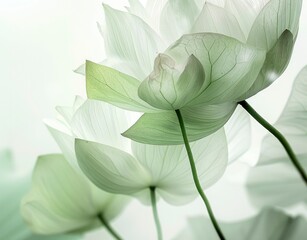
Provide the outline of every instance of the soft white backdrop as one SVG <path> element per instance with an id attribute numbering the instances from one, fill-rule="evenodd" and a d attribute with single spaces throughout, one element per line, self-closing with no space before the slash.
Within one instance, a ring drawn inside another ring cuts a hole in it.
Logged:
<path id="1" fill-rule="evenodd" d="M 0 149 L 9 148 L 13 150 L 17 167 L 21 170 L 32 168 L 37 155 L 60 151 L 42 122 L 42 118 L 50 118 L 55 116 L 54 106 L 59 105 L 71 105 L 75 95 L 85 96 L 84 78 L 76 74 L 72 71 L 87 59 L 99 62 L 104 57 L 103 40 L 98 31 L 96 25 L 96 21 L 103 21 L 101 0 L 0 0 L 0 110 Z M 289 94 L 293 80 L 301 68 L 307 64 L 307 3 L 305 0 L 303 7 L 300 30 L 292 59 L 288 68 L 281 78 L 270 87 L 248 101 L 266 118 L 272 122 L 276 120 Z M 237 174 L 238 170 L 244 170 L 244 166 L 236 164 L 229 168 L 225 176 L 212 188 L 208 190 L 208 195 L 218 218 L 226 220 L 238 219 L 256 213 L 250 205 L 243 189 L 234 184 L 242 178 Z M 150 209 L 134 201 L 127 209 L 121 217 L 114 222 L 114 226 L 129 239 L 155 239 L 155 230 Z M 166 238 L 170 239 L 185 224 L 184 217 L 206 212 L 199 199 L 186 207 L 173 207 L 159 201 L 160 215 Z M 265 132 L 259 125 L 253 122 L 253 147 L 242 159 L 252 164 L 257 160 L 260 142 Z M 103 0 L 116 8 L 122 9 L 128 5 L 127 1 Z M 89 234 L 88 239 L 110 239 L 104 231 L 100 231 Z"/>

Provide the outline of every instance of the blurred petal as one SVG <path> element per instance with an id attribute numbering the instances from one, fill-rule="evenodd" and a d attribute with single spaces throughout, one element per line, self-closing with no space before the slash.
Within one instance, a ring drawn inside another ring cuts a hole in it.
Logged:
<path id="1" fill-rule="evenodd" d="M 1 239 L 10 240 L 77 240 L 81 240 L 81 235 L 54 235 L 50 236 L 36 235 L 32 233 L 27 227 L 22 218 L 20 214 L 20 203 L 21 199 L 28 189 L 30 185 L 30 178 L 31 180 L 30 172 L 20 172 L 16 171 L 13 167 L 13 163 L 11 153 L 8 149 L 0 153 L 0 169 L 1 173 L 0 180 L 0 189 L 1 193 L 0 198 L 0 206 L 2 206 L 0 217 L 0 235 Z"/>
<path id="2" fill-rule="evenodd" d="M 84 178 L 73 170 L 63 157 L 62 155 L 56 154 L 39 157 L 33 173 L 32 188 L 30 192 L 23 198 L 21 205 L 21 211 L 24 218 L 32 230 L 37 233 L 46 234 L 53 234 L 76 230 L 80 228 L 83 228 L 91 225 L 95 219 L 96 211 L 92 203 L 89 185 Z"/>
<path id="3" fill-rule="evenodd" d="M 253 25 L 248 37 L 248 43 L 262 49 L 269 50 L 274 46 L 280 37 L 284 32 L 286 30 L 290 31 L 295 39 L 297 35 L 302 4 L 302 0 L 271 0 L 262 10 L 258 15 Z"/>
<path id="4" fill-rule="evenodd" d="M 87 60 L 86 67 L 86 82 L 87 94 L 89 98 L 104 101 L 115 105 L 119 107 L 134 111 L 139 111 L 143 112 L 154 111 L 154 108 L 149 105 L 138 97 L 138 89 L 140 82 L 136 79 L 130 76 L 108 67 L 91 62 Z"/>
<path id="5" fill-rule="evenodd" d="M 118 149 L 98 143 L 85 141 L 80 139 L 76 139 L 75 146 L 78 162 L 82 170 L 91 181 L 98 187 L 106 191 L 119 194 L 132 194 L 149 187 L 150 183 L 150 178 L 148 173 L 134 157 L 127 153 Z"/>
<path id="6" fill-rule="evenodd" d="M 258 163 L 255 168 L 251 169 L 247 185 L 251 200 L 254 204 L 261 206 L 270 204 L 287 205 L 291 205 L 302 201 L 306 202 L 307 198 L 306 186 L 295 169 L 284 149 L 278 140 L 269 134 L 263 141 L 260 157 Z M 307 66 L 299 74 L 294 83 L 293 89 L 288 101 L 280 117 L 274 126 L 283 133 L 285 137 L 289 142 L 303 167 L 307 172 L 307 150 L 306 146 L 307 138 L 307 111 Z"/>
<path id="7" fill-rule="evenodd" d="M 148 145 L 132 142 L 133 153 L 136 157 L 152 176 L 152 185 L 156 187 L 159 194 L 168 202 L 172 204 L 180 204 L 185 203 L 193 199 L 198 195 L 194 183 L 190 168 L 190 165 L 184 145 L 170 146 L 166 146 Z M 216 182 L 223 174 L 227 165 L 227 144 L 225 135 L 223 130 L 219 130 L 218 132 L 198 141 L 191 143 L 191 147 L 196 164 L 202 187 L 207 188 Z"/>
<path id="8" fill-rule="evenodd" d="M 246 42 L 246 39 L 235 16 L 225 10 L 224 8 L 216 6 L 207 2 L 206 2 L 202 10 L 194 24 L 192 28 L 191 33 L 209 32 L 222 34 L 230 37 L 235 38 L 242 42 Z"/>
<path id="9" fill-rule="evenodd" d="M 204 67 L 206 80 L 210 85 L 204 85 L 200 94 L 191 104 L 213 104 L 231 101 L 235 101 L 251 87 L 259 73 L 265 59 L 265 51 L 260 50 L 242 43 L 232 38 L 218 34 L 208 33 L 195 34 L 185 35 L 166 51 L 166 53 L 176 59 L 185 59 L 192 54 L 197 57 Z"/>
<path id="10" fill-rule="evenodd" d="M 256 216 L 239 222 L 229 223 L 222 223 L 221 227 L 227 239 L 236 240 L 247 240 L 245 239 L 254 240 L 284 240 L 282 239 L 300 240 L 304 239 L 307 233 L 306 225 L 307 221 L 302 217 L 291 217 L 278 210 L 265 208 Z M 194 217 L 189 219 L 188 220 L 188 227 L 184 230 L 176 237 L 172 240 L 217 240 L 221 239 L 217 235 L 210 220 L 204 217 Z"/>
<path id="11" fill-rule="evenodd" d="M 127 137 L 135 141 L 148 144 L 161 145 L 172 145 L 183 144 L 183 140 L 178 120 L 175 111 L 166 111 L 168 112 L 156 113 L 146 113 L 131 127 L 127 131 L 123 133 L 123 136 Z M 194 107 L 184 108 L 180 110 L 184 120 L 187 133 L 190 141 L 198 140 L 213 133 L 223 126 L 228 120 L 234 111 L 236 106 L 236 103 L 224 103 L 226 104 L 212 105 L 201 105 Z"/>
<path id="12" fill-rule="evenodd" d="M 104 4 L 105 18 L 106 28 L 104 32 L 105 47 L 108 57 L 116 57 L 130 63 L 136 74 L 135 76 L 140 79 L 145 78 L 150 72 L 153 67 L 153 62 L 157 53 L 164 49 L 162 41 L 156 33 L 140 18 L 129 13 L 116 10 L 107 5 Z"/>
<path id="13" fill-rule="evenodd" d="M 246 152 L 250 146 L 251 140 L 251 130 L 250 117 L 248 113 L 240 106 L 239 105 L 236 109 L 236 110 L 228 121 L 224 126 L 228 144 L 228 159 L 229 163 L 230 163 L 236 160 Z"/>
<path id="14" fill-rule="evenodd" d="M 189 32 L 196 19 L 199 14 L 200 10 L 197 6 L 194 0 L 190 1 L 182 0 L 169 0 L 165 5 L 161 14 L 160 23 L 160 28 L 161 34 L 169 41 L 167 42 L 172 42 L 176 40 L 181 37 L 185 33 Z"/>

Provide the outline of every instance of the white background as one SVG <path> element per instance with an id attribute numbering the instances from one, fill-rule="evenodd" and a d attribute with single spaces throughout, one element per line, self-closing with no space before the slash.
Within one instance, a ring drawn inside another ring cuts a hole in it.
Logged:
<path id="1" fill-rule="evenodd" d="M 102 13 L 101 0 L 0 0 L 0 144 L 0 148 L 9 148 L 13 150 L 16 162 L 16 166 L 22 170 L 33 167 L 33 163 L 38 155 L 60 151 L 42 122 L 42 118 L 51 118 L 55 116 L 54 106 L 59 105 L 71 105 L 75 95 L 85 96 L 85 83 L 83 78 L 72 71 L 87 59 L 98 62 L 104 58 L 103 41 L 96 27 L 96 22 L 103 20 Z M 289 94 L 293 80 L 301 68 L 307 64 L 307 2 L 304 1 L 299 34 L 292 59 L 288 68 L 281 78 L 270 87 L 248 101 L 271 123 L 276 120 Z M 229 183 L 228 179 L 240 166 L 236 165 L 231 167 L 221 181 L 208 191 L 212 206 L 218 217 L 225 220 L 238 219 L 254 213 L 242 189 L 233 184 Z M 112 224 L 128 239 L 155 239 L 155 230 L 150 209 L 134 201 L 121 216 Z M 160 215 L 166 238 L 170 239 L 184 224 L 184 217 L 206 212 L 200 201 L 198 200 L 185 207 L 175 207 L 159 202 Z M 257 159 L 260 141 L 265 131 L 253 122 L 253 148 L 243 159 L 252 163 Z M 125 1 L 103 1 L 121 9 L 129 4 Z M 92 234 L 87 237 L 98 240 L 98 235 L 106 237 L 101 239 L 109 239 L 108 235 L 104 231 Z"/>

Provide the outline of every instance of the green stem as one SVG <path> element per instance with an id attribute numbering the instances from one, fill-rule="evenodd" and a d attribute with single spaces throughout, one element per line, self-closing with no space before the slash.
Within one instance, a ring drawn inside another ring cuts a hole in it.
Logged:
<path id="1" fill-rule="evenodd" d="M 199 180 L 195 163 L 193 156 L 188 139 L 183 119 L 180 110 L 175 110 L 176 113 L 178 118 L 183 138 L 185 146 L 189 160 L 192 173 L 194 182 L 197 190 L 201 197 L 206 207 L 210 217 L 212 223 L 217 233 L 221 240 L 225 240 L 226 239 L 223 234 L 220 228 L 212 210 L 209 201 L 204 192 L 202 188 Z"/>
<path id="2" fill-rule="evenodd" d="M 158 240 L 163 240 L 162 231 L 162 230 L 158 214 L 156 200 L 156 196 L 155 187 L 150 187 L 150 194 L 152 206 L 153 213 L 156 226 L 157 232 Z"/>
<path id="3" fill-rule="evenodd" d="M 302 167 L 295 154 L 290 145 L 284 136 L 275 128 L 263 118 L 245 101 L 242 101 L 238 103 L 257 121 L 272 134 L 278 139 L 283 146 L 287 153 L 290 159 L 302 178 L 306 185 L 307 185 L 307 177 L 303 167 Z"/>
<path id="4" fill-rule="evenodd" d="M 119 240 L 123 240 L 119 235 L 109 224 L 105 219 L 103 215 L 101 214 L 99 214 L 98 217 L 101 222 L 106 228 L 111 235 L 116 239 Z"/>

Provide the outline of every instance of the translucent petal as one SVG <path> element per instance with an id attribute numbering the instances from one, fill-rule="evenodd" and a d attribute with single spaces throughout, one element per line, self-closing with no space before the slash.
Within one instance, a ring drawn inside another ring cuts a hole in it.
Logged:
<path id="1" fill-rule="evenodd" d="M 1 173 L 0 180 L 0 189 L 1 193 L 0 198 L 0 204 L 2 207 L 0 217 L 0 233 L 1 239 L 10 240 L 77 240 L 81 240 L 81 235 L 54 235 L 50 236 L 40 235 L 33 234 L 28 228 L 24 222 L 20 214 L 20 203 L 21 199 L 24 195 L 30 186 L 30 182 L 31 178 L 29 171 L 24 172 L 20 172 L 13 168 L 12 153 L 8 150 L 4 150 L 6 151 L 1 151 L 0 156 Z"/>
<path id="2" fill-rule="evenodd" d="M 152 177 L 152 186 L 156 187 L 159 195 L 171 204 L 180 204 L 188 202 L 197 196 L 197 192 L 194 184 L 186 151 L 184 145 L 170 146 L 166 146 L 148 145 L 132 142 L 133 153 L 141 164 L 145 167 Z M 219 130 L 218 132 L 198 141 L 191 143 L 191 147 L 202 187 L 207 188 L 216 182 L 223 174 L 227 165 L 227 144 L 225 135 L 223 130 Z"/>
<path id="3" fill-rule="evenodd" d="M 150 186 L 150 178 L 148 173 L 134 157 L 127 153 L 118 149 L 105 145 L 93 142 L 83 141 L 85 140 L 76 139 L 76 153 L 79 165 L 82 170 L 91 181 L 98 187 L 106 191 L 119 194 L 132 194 L 140 191 Z"/>
<path id="4" fill-rule="evenodd" d="M 89 98 L 108 102 L 117 106 L 123 108 L 134 111 L 150 112 L 155 110 L 149 105 L 138 97 L 138 93 L 137 93 L 140 82 L 136 79 L 130 76 L 108 67 L 91 62 L 87 60 L 86 67 L 86 82 L 87 94 Z"/>
<path id="5" fill-rule="evenodd" d="M 253 25 L 248 37 L 248 43 L 263 49 L 270 50 L 276 43 L 285 30 L 290 31 L 295 39 L 297 35 L 299 25 L 299 21 L 302 4 L 302 0 L 271 0 L 262 10 L 258 15 Z"/>
<path id="6" fill-rule="evenodd" d="M 289 63 L 292 54 L 293 48 L 295 41 L 293 40 L 293 36 L 290 31 L 286 30 L 280 37 L 273 48 L 269 50 L 267 54 L 266 53 L 266 58 L 261 70 L 256 80 L 250 89 L 245 93 L 241 99 L 245 99 L 257 93 L 261 90 L 267 87 L 273 83 L 277 78 L 281 76 L 286 69 Z"/>
<path id="7" fill-rule="evenodd" d="M 260 50 L 242 43 L 232 38 L 218 34 L 208 33 L 200 33 L 194 34 L 185 35 L 166 51 L 166 53 L 176 59 L 185 59 L 192 54 L 201 62 L 204 68 L 206 80 L 210 85 L 204 85 L 200 94 L 195 100 L 190 103 L 191 107 L 194 104 L 213 104 L 231 101 L 235 101 L 251 87 L 257 77 L 265 59 L 265 51 Z"/>
<path id="8" fill-rule="evenodd" d="M 116 10 L 104 4 L 105 18 L 105 31 L 103 32 L 105 43 L 105 47 L 108 57 L 117 57 L 125 61 L 130 62 L 135 71 L 134 71 L 140 79 L 145 78 L 150 72 L 153 67 L 152 65 L 157 52 L 160 52 L 164 47 L 162 41 L 156 33 L 140 18 L 129 13 Z"/>
<path id="9" fill-rule="evenodd" d="M 127 129 L 131 124 L 129 123 L 130 119 L 128 114 L 123 110 L 106 103 L 100 101 L 92 100 L 87 100 L 75 113 L 73 118 L 71 122 L 71 127 L 74 137 L 97 142 L 125 150 L 130 150 L 130 141 L 120 135 L 119 133 Z"/>
<path id="10" fill-rule="evenodd" d="M 131 127 L 127 131 L 123 133 L 123 136 L 127 137 L 135 141 L 148 144 L 161 145 L 172 145 L 183 144 L 183 140 L 178 120 L 175 111 L 165 111 L 167 112 L 155 113 L 146 113 Z M 201 105 L 194 107 L 184 108 L 180 110 L 183 117 L 188 136 L 190 141 L 198 140 L 213 133 L 223 126 L 228 120 L 234 111 L 236 106 L 236 103 L 224 103 L 226 104 L 212 105 Z"/>
<path id="11" fill-rule="evenodd" d="M 86 182 L 85 178 L 74 171 L 62 156 L 63 155 L 46 155 L 39 158 L 33 173 L 32 187 L 30 192 L 23 198 L 21 205 L 21 212 L 24 218 L 32 230 L 37 233 L 48 234 L 53 234 L 70 231 L 89 226 L 95 221 L 96 210 L 95 210 L 91 200 L 91 194 L 88 182 Z"/>
<path id="12" fill-rule="evenodd" d="M 204 70 L 200 62 L 195 56 L 191 55 L 185 63 L 181 66 L 175 62 L 176 61 L 165 54 L 159 54 L 155 61 L 154 71 L 149 76 L 149 77 L 142 82 L 138 90 L 139 97 L 152 106 L 164 110 L 173 110 L 180 109 L 197 97 L 198 93 L 202 87 L 205 79 Z"/>
<path id="13" fill-rule="evenodd" d="M 197 19 L 193 25 L 191 32 L 192 33 L 209 32 L 222 34 L 237 39 L 245 43 L 246 39 L 238 21 L 232 13 L 226 11 L 225 9 L 206 2 L 202 10 Z"/>
<path id="14" fill-rule="evenodd" d="M 160 29 L 162 36 L 168 40 L 168 42 L 173 42 L 186 33 L 189 33 L 191 28 L 199 14 L 200 10 L 197 6 L 194 0 L 190 1 L 182 0 L 169 0 L 165 5 L 161 14 L 160 23 Z"/>
<path id="15" fill-rule="evenodd" d="M 225 9 L 233 14 L 236 18 L 244 34 L 246 40 L 248 36 L 252 26 L 257 16 L 262 9 L 270 0 L 243 0 L 245 1 L 239 0 L 225 0 Z"/>

